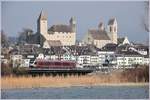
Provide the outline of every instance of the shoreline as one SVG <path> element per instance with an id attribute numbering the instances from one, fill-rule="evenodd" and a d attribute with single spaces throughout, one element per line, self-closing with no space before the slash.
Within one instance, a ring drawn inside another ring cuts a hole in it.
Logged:
<path id="1" fill-rule="evenodd" d="M 55 87 L 53 88 L 70 87 L 78 87 L 82 86 L 90 88 L 90 87 L 99 86 L 132 86 L 149 86 L 149 82 L 141 81 L 133 80 L 135 81 L 130 81 L 126 78 L 119 77 L 118 75 L 103 75 L 99 76 L 71 76 L 65 77 L 55 76 L 57 77 L 40 76 L 34 77 L 30 76 L 26 77 L 25 76 L 19 77 L 1 77 L 1 89 L 14 89 L 31 88 L 50 88 Z"/>

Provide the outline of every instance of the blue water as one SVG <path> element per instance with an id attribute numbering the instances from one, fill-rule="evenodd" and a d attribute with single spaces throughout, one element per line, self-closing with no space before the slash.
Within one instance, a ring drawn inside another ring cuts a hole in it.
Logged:
<path id="1" fill-rule="evenodd" d="M 16 89 L 2 90 L 1 93 L 2 99 L 148 99 L 149 97 L 149 87 L 147 86 L 96 86 L 92 87 L 89 87 L 91 88 L 85 87 L 75 87 L 57 88 L 43 88 L 25 89 Z"/>

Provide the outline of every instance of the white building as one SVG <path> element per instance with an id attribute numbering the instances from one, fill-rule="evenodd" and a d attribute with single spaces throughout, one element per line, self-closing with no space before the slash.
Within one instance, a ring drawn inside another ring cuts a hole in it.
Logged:
<path id="1" fill-rule="evenodd" d="M 21 65 L 18 67 L 29 67 L 30 63 L 30 59 L 22 59 L 21 61 Z"/>
<path id="2" fill-rule="evenodd" d="M 99 65 L 99 57 L 95 55 L 96 56 L 91 56 L 90 59 L 90 64 L 93 65 Z"/>
<path id="3" fill-rule="evenodd" d="M 117 65 L 118 67 L 125 66 L 131 66 L 135 64 L 139 64 L 142 65 L 143 63 L 143 57 L 139 55 L 126 55 L 120 54 L 122 55 L 118 55 L 117 58 Z"/>
<path id="4" fill-rule="evenodd" d="M 20 66 L 22 62 L 21 62 L 23 57 L 21 56 L 23 55 L 11 55 L 10 58 L 12 62 L 14 68 L 15 67 L 20 67 Z"/>
<path id="5" fill-rule="evenodd" d="M 81 55 L 77 57 L 77 63 L 81 65 L 89 65 L 90 63 L 90 55 Z"/>
<path id="6" fill-rule="evenodd" d="M 99 59 L 97 55 L 81 55 L 77 57 L 77 63 L 81 65 L 98 65 L 99 63 Z"/>
<path id="7" fill-rule="evenodd" d="M 100 65 L 104 64 L 106 59 L 110 61 L 111 59 L 111 61 L 110 64 L 111 62 L 115 64 L 115 60 L 114 57 L 115 55 L 114 51 L 98 51 L 99 63 Z"/>
<path id="8" fill-rule="evenodd" d="M 65 55 L 64 53 L 61 57 L 62 60 L 69 60 L 76 61 L 76 57 L 74 55 L 65 53 Z"/>
<path id="9" fill-rule="evenodd" d="M 150 64 L 150 60 L 149 57 L 143 57 L 143 64 L 149 65 Z"/>

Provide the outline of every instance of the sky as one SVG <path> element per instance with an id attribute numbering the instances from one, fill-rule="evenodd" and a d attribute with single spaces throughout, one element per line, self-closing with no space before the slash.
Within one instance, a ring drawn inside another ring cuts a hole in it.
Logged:
<path id="1" fill-rule="evenodd" d="M 1 5 L 1 12 L 2 30 L 9 36 L 18 36 L 18 33 L 22 31 L 24 27 L 25 28 L 29 28 L 31 29 L 35 32 L 37 32 L 37 19 L 42 9 L 48 16 L 48 27 L 50 27 L 55 24 L 69 24 L 69 20 L 73 15 L 76 19 L 77 27 L 77 38 L 78 40 L 82 40 L 85 35 L 90 28 L 97 28 L 99 23 L 102 22 L 104 23 L 106 29 L 107 29 L 107 25 L 110 18 L 114 18 L 114 16 L 117 20 L 118 26 L 118 36 L 121 37 L 127 36 L 129 40 L 129 41 L 140 42 L 145 42 L 148 38 L 148 32 L 145 31 L 142 24 L 142 19 L 144 18 L 145 14 L 146 11 L 144 6 L 144 2 L 140 1 L 122 1 L 124 2 L 116 1 L 106 1 L 108 2 L 102 1 L 71 1 L 73 2 L 65 1 L 40 1 L 36 2 L 32 1 L 26 1 L 22 2 L 16 1 L 11 2 L 9 1 L 3 1 Z"/>

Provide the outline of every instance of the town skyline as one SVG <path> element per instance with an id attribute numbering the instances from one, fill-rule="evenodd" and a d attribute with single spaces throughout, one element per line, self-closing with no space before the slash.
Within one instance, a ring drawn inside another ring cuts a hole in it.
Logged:
<path id="1" fill-rule="evenodd" d="M 150 62 L 149 55 L 149 31 L 150 33 L 149 24 L 149 1 L 112 1 L 108 0 L 104 1 L 89 0 L 75 1 L 64 1 L 60 0 L 52 1 L 45 0 L 33 1 L 2 1 L 0 4 L 2 5 L 0 10 L 2 15 L 1 34 L 1 89 L 2 93 L 1 98 L 4 99 L 126 99 L 149 99 L 149 66 Z"/>
<path id="2" fill-rule="evenodd" d="M 119 2 L 100 2 L 102 1 L 95 2 L 97 1 L 91 2 L 54 2 L 50 1 L 50 2 L 10 2 L 2 2 L 2 28 L 7 35 L 10 36 L 17 36 L 19 32 L 21 32 L 23 28 L 28 28 L 32 29 L 36 34 L 36 28 L 37 30 L 36 22 L 38 17 L 41 11 L 42 10 L 47 13 L 48 19 L 48 27 L 50 27 L 55 24 L 69 24 L 69 19 L 73 16 L 75 16 L 77 23 L 77 40 L 82 40 L 85 34 L 87 33 L 88 29 L 95 28 L 97 28 L 97 25 L 102 21 L 104 24 L 106 29 L 107 28 L 108 20 L 113 17 L 117 18 L 118 26 L 118 33 L 119 37 L 123 37 L 127 36 L 129 39 L 129 41 L 142 42 L 142 43 L 146 41 L 147 40 L 148 32 L 145 31 L 141 24 L 142 22 L 142 17 L 145 12 L 144 7 L 144 2 L 125 2 L 127 3 Z M 55 12 L 59 12 L 57 13 L 51 13 L 55 8 Z M 101 13 L 97 13 L 98 10 L 95 9 L 99 9 Z M 129 7 L 131 9 L 132 7 L 132 10 L 128 11 Z M 106 8 L 104 11 L 100 9 L 104 8 L 102 9 Z M 24 9 L 25 10 L 24 12 L 20 11 Z M 60 13 L 62 9 L 62 12 L 65 11 L 64 13 Z M 72 10 L 67 8 L 71 8 L 72 6 Z M 17 25 L 13 25 L 14 22 Z M 107 9 L 109 6 L 111 8 Z M 16 8 L 20 8 L 20 10 L 18 9 Z M 94 12 L 92 11 L 96 11 L 96 13 Z M 123 5 L 124 3 L 124 6 L 120 6 Z M 32 7 L 32 10 L 28 10 L 31 9 Z M 120 14 L 118 13 L 123 12 Z M 117 9 L 120 8 L 119 10 Z M 82 13 L 85 12 L 84 14 Z"/>

